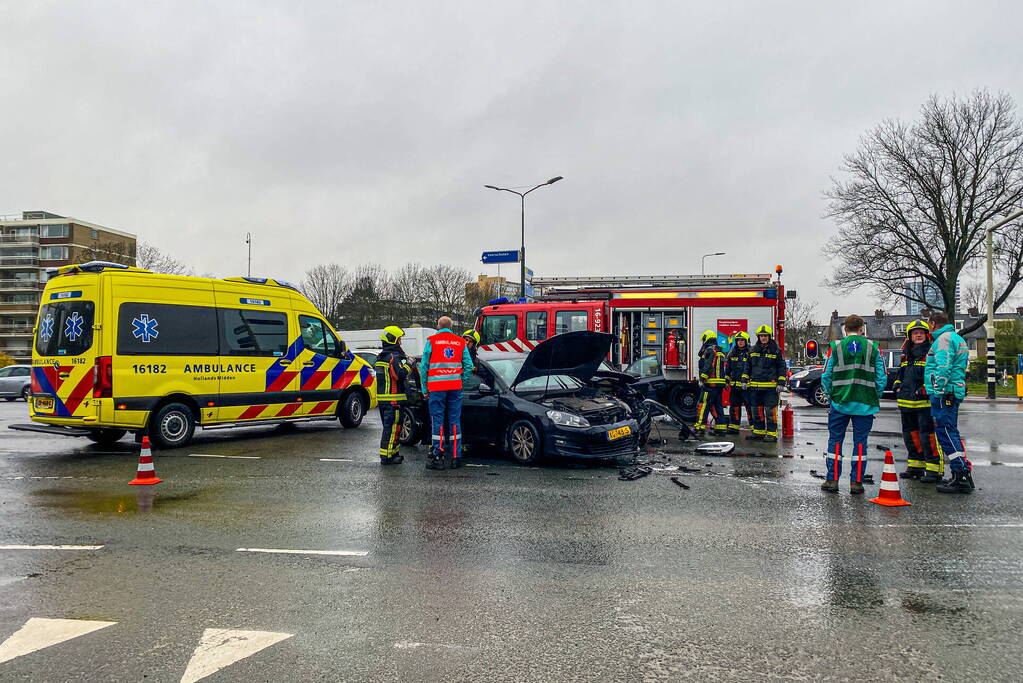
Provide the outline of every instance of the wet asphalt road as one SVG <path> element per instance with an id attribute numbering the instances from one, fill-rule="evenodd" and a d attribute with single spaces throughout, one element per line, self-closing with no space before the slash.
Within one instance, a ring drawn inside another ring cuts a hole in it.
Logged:
<path id="1" fill-rule="evenodd" d="M 265 427 L 201 434 L 189 448 L 157 453 L 158 487 L 130 487 L 137 453 L 127 438 L 113 450 L 70 439 L 10 432 L 5 424 L 24 421 L 25 403 L 0 404 L 0 545 L 96 544 L 99 550 L 0 550 L 0 642 L 33 618 L 114 621 L 113 626 L 0 663 L 0 681 L 180 681 L 206 628 L 290 633 L 285 639 L 223 668 L 204 680 L 280 681 L 285 680 L 761 680 L 771 678 L 901 680 L 1021 680 L 1023 672 L 1023 407 L 967 403 L 962 417 L 979 489 L 972 497 L 943 496 L 916 484 L 902 487 L 913 507 L 886 509 L 847 494 L 824 496 L 809 470 L 822 470 L 825 411 L 796 406 L 797 436 L 775 448 L 739 446 L 745 457 L 693 457 L 666 428 L 655 474 L 633 482 L 618 481 L 614 466 L 561 463 L 519 468 L 489 454 L 474 454 L 462 471 L 426 472 L 421 451 L 407 450 L 405 465 L 382 469 L 376 461 L 377 420 L 374 415 L 358 431 L 306 424 L 284 434 Z M 901 447 L 897 413 L 889 409 L 876 421 L 874 443 Z M 364 556 L 295 555 L 237 552 L 238 548 L 341 550 Z M 872 446 L 870 469 L 879 482 L 883 454 Z M 247 456 L 242 458 L 201 458 L 192 454 Z M 681 474 L 688 491 L 668 479 Z M 700 471 L 680 474 L 678 464 Z"/>

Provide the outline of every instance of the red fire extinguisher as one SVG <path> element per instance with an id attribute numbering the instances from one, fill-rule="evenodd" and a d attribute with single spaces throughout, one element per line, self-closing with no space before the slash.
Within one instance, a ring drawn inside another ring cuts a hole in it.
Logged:
<path id="1" fill-rule="evenodd" d="M 679 356 L 675 330 L 671 330 L 668 335 L 665 344 L 664 355 L 665 361 L 665 365 L 671 367 L 677 367 L 679 364 Z"/>

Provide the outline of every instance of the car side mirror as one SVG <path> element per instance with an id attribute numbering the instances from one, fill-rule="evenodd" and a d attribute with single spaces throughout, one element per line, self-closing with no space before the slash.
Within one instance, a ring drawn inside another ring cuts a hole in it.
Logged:
<path id="1" fill-rule="evenodd" d="M 492 395 L 498 393 L 498 392 L 486 383 L 481 383 L 477 390 L 479 394 L 484 395 Z"/>

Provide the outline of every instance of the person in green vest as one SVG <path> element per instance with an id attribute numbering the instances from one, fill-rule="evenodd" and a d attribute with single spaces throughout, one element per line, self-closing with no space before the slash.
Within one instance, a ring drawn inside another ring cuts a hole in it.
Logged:
<path id="1" fill-rule="evenodd" d="M 877 344 L 863 336 L 864 320 L 856 315 L 849 315 L 844 322 L 845 337 L 830 344 L 829 353 L 821 383 L 831 400 L 828 423 L 829 433 L 828 451 L 825 456 L 828 479 L 820 487 L 827 492 L 837 492 L 842 468 L 842 446 L 849 423 L 853 425 L 853 456 L 850 463 L 850 494 L 864 493 L 863 480 L 867 466 L 867 442 L 875 414 L 879 412 L 879 402 L 886 385 L 886 369 Z"/>

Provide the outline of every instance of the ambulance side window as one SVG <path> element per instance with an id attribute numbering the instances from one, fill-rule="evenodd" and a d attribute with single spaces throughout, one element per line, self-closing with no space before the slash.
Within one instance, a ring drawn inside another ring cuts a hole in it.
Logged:
<path id="1" fill-rule="evenodd" d="M 342 358 L 341 344 L 321 320 L 310 316 L 299 315 L 299 324 L 303 341 L 305 348 L 318 354 L 338 358 Z"/>
<path id="2" fill-rule="evenodd" d="M 481 345 L 485 345 L 505 342 L 516 338 L 517 334 L 517 315 L 513 314 L 509 315 L 489 315 L 484 318 L 481 329 Z"/>
<path id="3" fill-rule="evenodd" d="M 221 355 L 242 356 L 282 356 L 286 354 L 288 346 L 288 326 L 286 314 L 260 310 L 220 309 Z"/>
<path id="4" fill-rule="evenodd" d="M 129 302 L 121 304 L 118 314 L 117 343 L 118 353 L 126 355 L 177 355 L 214 356 L 219 354 L 219 338 L 217 310 L 213 307 L 150 303 Z"/>
<path id="5" fill-rule="evenodd" d="M 43 305 L 40 311 L 36 336 L 36 350 L 40 356 L 77 356 L 88 350 L 92 346 L 93 336 L 94 302 L 79 300 L 71 300 Z"/>

